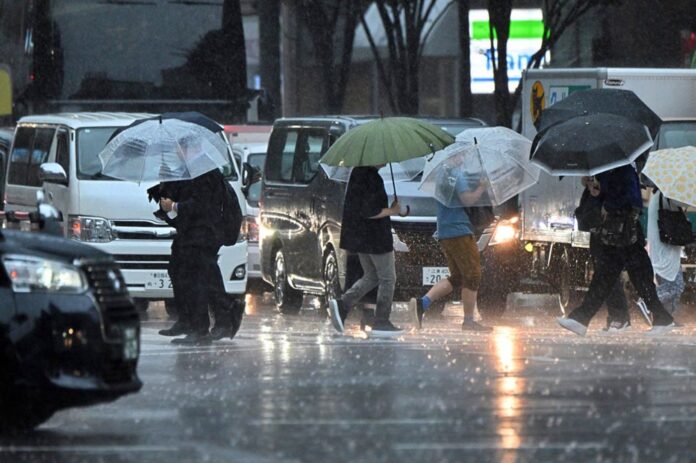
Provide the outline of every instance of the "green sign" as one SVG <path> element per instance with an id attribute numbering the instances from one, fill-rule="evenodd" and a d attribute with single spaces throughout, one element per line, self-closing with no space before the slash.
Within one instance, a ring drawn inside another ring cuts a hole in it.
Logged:
<path id="1" fill-rule="evenodd" d="M 541 39 L 543 36 L 544 25 L 542 20 L 530 19 L 532 20 L 512 20 L 510 26 L 510 39 Z M 483 20 L 476 20 L 471 22 L 471 39 L 476 40 L 489 40 L 490 36 L 489 21 Z"/>

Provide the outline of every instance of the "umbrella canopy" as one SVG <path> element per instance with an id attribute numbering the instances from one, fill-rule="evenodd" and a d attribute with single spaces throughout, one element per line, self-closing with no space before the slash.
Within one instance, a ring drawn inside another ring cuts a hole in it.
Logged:
<path id="1" fill-rule="evenodd" d="M 349 131 L 338 139 L 321 158 L 319 162 L 332 166 L 352 167 L 385 165 L 390 163 L 399 162 L 418 157 L 440 150 L 454 141 L 453 136 L 433 125 L 413 118 L 403 117 L 390 117 L 377 119 Z"/>
<path id="2" fill-rule="evenodd" d="M 223 131 L 223 126 L 201 113 L 192 111 L 190 112 L 172 112 L 162 113 L 161 115 L 143 119 L 136 120 L 128 126 L 119 128 L 113 133 L 109 139 L 110 141 L 122 132 L 128 129 L 144 122 L 154 120 L 177 119 L 181 121 L 188 122 L 199 125 L 206 128 L 212 132 L 219 132 Z"/>
<path id="3" fill-rule="evenodd" d="M 520 134 L 504 127 L 486 127 L 465 130 L 457 136 L 455 143 L 438 152 L 427 161 L 419 188 L 434 197 L 446 207 L 498 206 L 536 183 L 539 175 L 539 169 L 528 161 L 531 142 Z M 482 183 L 485 187 L 485 192 L 476 200 L 470 200 L 464 205 L 458 194 L 464 190 L 473 190 Z"/>
<path id="4" fill-rule="evenodd" d="M 225 140 L 219 135 L 199 124 L 172 118 L 160 120 L 156 118 L 142 121 L 116 135 L 99 154 L 103 175 L 127 181 L 141 182 L 161 182 L 190 179 L 195 178 L 217 168 L 226 168 L 230 162 Z"/>
<path id="5" fill-rule="evenodd" d="M 552 175 L 565 176 L 591 176 L 632 162 L 653 145 L 653 140 L 646 126 L 623 117 L 610 114 L 596 114 L 576 117 L 551 126 L 537 134 L 532 145 L 531 161 Z"/>
<path id="6" fill-rule="evenodd" d="M 679 148 L 665 149 L 651 152 L 642 173 L 652 181 L 662 192 L 667 198 L 696 207 L 696 146 L 685 146 Z"/>
<path id="7" fill-rule="evenodd" d="M 646 126 L 654 140 L 657 135 L 662 121 L 634 92 L 627 90 L 605 89 L 591 89 L 574 92 L 564 99 L 543 110 L 540 116 L 535 123 L 536 128 L 540 132 L 558 123 L 563 122 L 575 117 L 603 113 L 621 116 Z"/>

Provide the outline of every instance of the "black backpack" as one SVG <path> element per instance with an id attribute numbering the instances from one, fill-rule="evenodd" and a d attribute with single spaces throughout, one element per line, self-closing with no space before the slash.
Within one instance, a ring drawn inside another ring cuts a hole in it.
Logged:
<path id="1" fill-rule="evenodd" d="M 475 236 L 480 236 L 486 228 L 490 226 L 495 219 L 495 215 L 491 206 L 482 206 L 478 207 L 466 207 L 464 208 L 472 225 Z"/>
<path id="2" fill-rule="evenodd" d="M 221 243 L 225 246 L 230 246 L 235 244 L 238 240 L 243 219 L 241 210 L 236 193 L 228 181 L 223 179 L 223 191 L 222 212 L 221 235 Z"/>

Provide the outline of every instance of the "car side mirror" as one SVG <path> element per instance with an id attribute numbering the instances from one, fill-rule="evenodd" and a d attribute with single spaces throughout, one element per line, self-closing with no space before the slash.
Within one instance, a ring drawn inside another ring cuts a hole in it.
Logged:
<path id="1" fill-rule="evenodd" d="M 54 183 L 58 184 L 67 185 L 68 181 L 67 175 L 65 171 L 61 165 L 57 163 L 44 163 L 39 166 L 39 171 L 38 176 L 40 181 L 50 183 Z"/>
<path id="2" fill-rule="evenodd" d="M 255 183 L 261 180 L 261 170 L 257 167 L 255 167 L 246 162 L 242 163 L 242 190 L 246 196 L 247 195 L 250 187 Z"/>

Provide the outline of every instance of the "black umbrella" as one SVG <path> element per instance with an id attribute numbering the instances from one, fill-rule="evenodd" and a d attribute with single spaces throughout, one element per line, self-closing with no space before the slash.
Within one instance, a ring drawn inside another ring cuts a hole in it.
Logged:
<path id="1" fill-rule="evenodd" d="M 591 176 L 632 162 L 654 144 L 646 126 L 621 116 L 609 114 L 595 114 L 577 117 L 553 125 L 538 133 L 533 142 L 530 160 L 552 175 L 560 175 Z"/>
<path id="2" fill-rule="evenodd" d="M 157 116 L 136 120 L 128 126 L 117 128 L 111 136 L 108 141 L 110 141 L 116 136 L 125 130 L 150 120 L 178 119 L 187 122 L 193 123 L 204 127 L 213 132 L 219 132 L 223 130 L 223 128 L 220 124 L 201 113 L 192 111 L 188 112 L 167 112 Z"/>
<path id="3" fill-rule="evenodd" d="M 627 90 L 605 89 L 591 89 L 574 92 L 564 99 L 543 110 L 540 116 L 535 122 L 536 129 L 540 132 L 555 124 L 566 121 L 574 117 L 600 113 L 604 113 L 622 116 L 646 126 L 654 140 L 656 137 L 662 121 L 634 92 Z"/>

